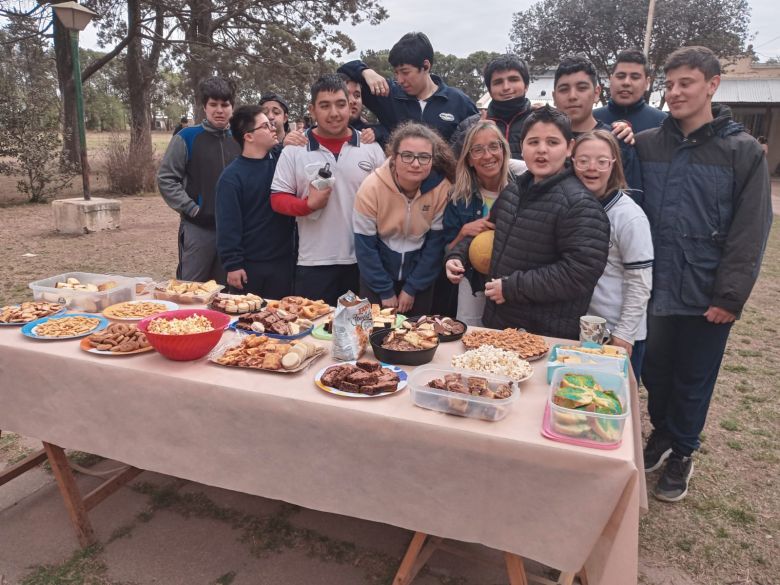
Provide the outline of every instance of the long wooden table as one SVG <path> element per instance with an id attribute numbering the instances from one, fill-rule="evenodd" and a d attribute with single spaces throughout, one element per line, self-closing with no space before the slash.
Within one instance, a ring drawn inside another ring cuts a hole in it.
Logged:
<path id="1" fill-rule="evenodd" d="M 576 572 L 586 569 L 590 585 L 636 584 L 639 512 L 646 502 L 635 385 L 632 379 L 632 412 L 621 447 L 608 452 L 552 442 L 539 435 L 547 390 L 544 362 L 536 362 L 534 376 L 521 386 L 521 396 L 505 420 L 493 423 L 450 416 L 414 407 L 408 391 L 377 399 L 349 399 L 321 392 L 312 382 L 316 372 L 334 361 L 328 354 L 299 374 L 277 374 L 222 367 L 205 361 L 172 362 L 155 353 L 123 357 L 96 356 L 79 350 L 78 341 L 44 342 L 25 338 L 15 328 L 0 329 L 0 428 L 43 440 L 46 450 L 0 475 L 0 485 L 48 456 L 82 545 L 93 538 L 86 511 L 144 469 L 215 486 L 285 501 L 306 507 L 399 526 L 416 532 L 395 582 L 406 584 L 443 538 L 480 543 L 506 552 L 510 575 L 522 575 L 522 556 L 562 570 L 561 583 L 571 583 Z M 127 463 L 132 467 L 84 498 L 77 491 L 61 447 L 77 449 Z M 452 355 L 465 350 L 460 342 L 440 345 L 433 363 L 448 364 Z"/>

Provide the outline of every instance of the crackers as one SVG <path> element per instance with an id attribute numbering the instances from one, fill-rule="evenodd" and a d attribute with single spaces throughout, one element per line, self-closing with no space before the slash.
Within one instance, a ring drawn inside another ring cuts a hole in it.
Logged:
<path id="1" fill-rule="evenodd" d="M 36 336 L 40 337 L 61 338 L 79 336 L 87 333 L 93 330 L 99 326 L 101 322 L 99 318 L 79 316 L 70 316 L 66 317 L 53 318 L 35 327 L 34 332 Z"/>

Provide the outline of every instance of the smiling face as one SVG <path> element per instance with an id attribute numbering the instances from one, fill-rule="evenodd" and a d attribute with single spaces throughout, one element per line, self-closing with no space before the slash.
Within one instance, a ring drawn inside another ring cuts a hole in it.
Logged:
<path id="1" fill-rule="evenodd" d="M 523 158 L 527 165 L 528 169 L 537 181 L 545 179 L 559 173 L 563 168 L 567 157 L 571 154 L 572 143 L 567 143 L 561 131 L 554 123 L 539 122 L 533 125 L 528 131 L 522 143 L 522 150 Z"/>
<path id="2" fill-rule="evenodd" d="M 309 106 L 310 113 L 316 122 L 317 126 L 315 133 L 325 138 L 340 138 L 346 135 L 350 117 L 350 110 L 347 96 L 344 91 L 320 91 L 317 95 L 313 104 Z"/>
<path id="3" fill-rule="evenodd" d="M 720 83 L 720 76 L 716 75 L 707 81 L 703 72 L 698 69 L 693 69 L 687 66 L 683 66 L 669 70 L 666 74 L 665 86 L 666 90 L 665 96 L 672 117 L 684 123 L 690 122 L 694 128 L 698 127 L 700 120 L 703 124 L 711 114 L 711 101 Z"/>
<path id="4" fill-rule="evenodd" d="M 643 98 L 648 88 L 649 80 L 646 74 L 645 67 L 640 63 L 622 62 L 617 64 L 610 78 L 610 92 L 612 100 L 618 105 L 625 107 L 633 105 Z"/>
<path id="5" fill-rule="evenodd" d="M 284 126 L 288 120 L 288 116 L 279 102 L 272 100 L 270 100 L 263 103 L 261 107 L 263 112 L 271 123 L 276 127 L 277 136 L 285 136 Z"/>
<path id="6" fill-rule="evenodd" d="M 590 76 L 582 70 L 574 73 L 561 76 L 555 86 L 553 94 L 555 107 L 566 113 L 571 120 L 574 129 L 591 117 L 593 106 L 599 97 L 600 86 L 594 86 Z"/>
<path id="7" fill-rule="evenodd" d="M 427 60 L 424 60 L 422 69 L 409 64 L 404 64 L 394 68 L 394 75 L 396 81 L 407 94 L 417 97 L 425 93 L 428 87 L 430 64 Z"/>
<path id="8" fill-rule="evenodd" d="M 484 129 L 476 133 L 469 149 L 469 153 L 467 156 L 467 162 L 474 170 L 480 185 L 484 186 L 493 183 L 501 173 L 504 159 L 504 151 L 503 146 L 495 131 Z"/>
<path id="9" fill-rule="evenodd" d="M 209 98 L 204 106 L 205 116 L 209 123 L 216 128 L 223 129 L 227 127 L 233 110 L 233 106 L 229 101 L 212 98 Z"/>
<path id="10" fill-rule="evenodd" d="M 497 101 L 505 101 L 516 98 L 525 96 L 527 88 L 520 72 L 516 70 L 500 70 L 493 73 L 491 77 L 489 91 L 491 98 Z"/>
<path id="11" fill-rule="evenodd" d="M 397 181 L 405 190 L 410 190 L 418 188 L 422 181 L 427 178 L 431 171 L 432 167 L 431 161 L 426 164 L 421 164 L 418 158 L 413 159 L 412 162 L 404 162 L 401 155 L 425 155 L 432 156 L 433 147 L 430 141 L 426 139 L 417 137 L 409 137 L 400 141 L 393 162 Z"/>
<path id="12" fill-rule="evenodd" d="M 595 196 L 599 198 L 605 195 L 615 161 L 613 153 L 608 143 L 599 139 L 589 139 L 578 144 L 572 156 L 573 157 L 575 173 L 580 180 Z"/>

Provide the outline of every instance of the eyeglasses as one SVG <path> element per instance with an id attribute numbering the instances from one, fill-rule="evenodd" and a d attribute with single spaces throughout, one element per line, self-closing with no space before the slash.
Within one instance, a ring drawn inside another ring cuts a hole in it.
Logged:
<path id="1" fill-rule="evenodd" d="M 430 164 L 432 160 L 433 156 L 428 153 L 420 153 L 416 154 L 408 151 L 404 151 L 397 154 L 405 164 L 412 164 L 416 159 L 421 166 L 426 166 Z"/>
<path id="2" fill-rule="evenodd" d="M 584 157 L 577 157 L 573 159 L 574 165 L 577 170 L 586 171 L 590 169 L 592 164 L 595 165 L 596 170 L 604 172 L 603 171 L 608 171 L 616 159 L 613 159 L 602 157 L 595 159 Z"/>
<path id="3" fill-rule="evenodd" d="M 275 128 L 273 124 L 271 122 L 267 121 L 267 122 L 261 124 L 247 131 L 246 134 L 248 134 L 254 132 L 259 129 L 266 129 L 272 132 Z"/>
<path id="4" fill-rule="evenodd" d="M 475 159 L 479 159 L 484 157 L 488 153 L 495 155 L 503 152 L 503 148 L 502 144 L 498 141 L 494 141 L 489 143 L 485 146 L 481 145 L 476 145 L 472 147 L 469 151 L 471 158 Z"/>

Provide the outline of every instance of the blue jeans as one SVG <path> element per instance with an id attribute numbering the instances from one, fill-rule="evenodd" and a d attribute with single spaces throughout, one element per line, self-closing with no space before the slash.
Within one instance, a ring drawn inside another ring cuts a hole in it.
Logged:
<path id="1" fill-rule="evenodd" d="M 630 359 L 633 371 L 638 384 L 640 383 L 642 371 L 647 345 L 645 340 L 638 340 L 633 343 L 632 355 Z"/>
<path id="2" fill-rule="evenodd" d="M 648 316 L 648 332 L 646 354 L 644 362 L 643 381 L 648 393 L 648 410 L 655 431 L 672 439 L 672 450 L 680 456 L 689 457 L 700 445 L 699 436 L 704 426 L 711 398 L 732 324 L 714 325 L 701 316 L 678 316 L 660 317 Z"/>

